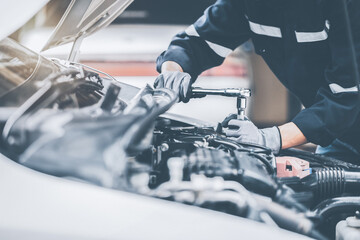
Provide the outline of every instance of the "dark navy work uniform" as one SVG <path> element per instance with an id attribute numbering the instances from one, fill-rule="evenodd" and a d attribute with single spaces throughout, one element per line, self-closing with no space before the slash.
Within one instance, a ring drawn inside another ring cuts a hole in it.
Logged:
<path id="1" fill-rule="evenodd" d="M 221 64 L 226 56 L 239 46 L 251 38 L 255 48 L 256 53 L 261 55 L 281 82 L 300 99 L 306 108 L 295 117 L 293 121 L 309 141 L 326 147 L 336 139 L 351 145 L 360 153 L 360 124 L 358 92 L 358 87 L 353 75 L 352 61 L 343 9 L 340 0 L 218 0 L 214 5 L 210 6 L 200 18 L 183 32 L 175 36 L 167 50 L 159 56 L 157 62 L 158 72 L 164 61 L 174 61 L 180 64 L 184 70 L 195 78 L 205 70 Z M 360 0 L 347 0 L 357 60 L 360 64 Z"/>

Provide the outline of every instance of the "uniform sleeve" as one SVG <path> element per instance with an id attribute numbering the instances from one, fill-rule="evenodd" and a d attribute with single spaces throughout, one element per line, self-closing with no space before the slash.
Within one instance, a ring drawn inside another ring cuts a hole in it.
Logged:
<path id="1" fill-rule="evenodd" d="M 159 56 L 157 60 L 157 71 L 161 72 L 161 65 L 166 61 L 172 61 L 176 62 L 182 67 L 184 71 L 188 73 L 194 78 L 204 71 L 215 66 L 221 65 L 226 56 L 230 54 L 234 49 L 249 39 L 249 24 L 245 17 L 244 12 L 243 4 L 241 0 L 218 0 L 214 5 L 210 6 L 198 20 L 184 31 L 176 35 L 173 39 L 168 49 Z"/>
<path id="2" fill-rule="evenodd" d="M 324 146 L 330 145 L 335 138 L 339 138 L 348 132 L 354 125 L 359 114 L 359 95 L 356 77 L 354 73 L 354 63 L 351 52 L 348 35 L 346 29 L 346 24 L 344 16 L 344 11 L 341 1 L 331 0 L 329 7 L 328 14 L 330 26 L 328 40 L 331 53 L 331 64 L 324 72 L 327 82 L 327 86 L 321 87 L 317 93 L 315 104 L 299 113 L 293 121 L 299 128 L 306 137 L 308 141 Z M 360 0 L 350 0 L 345 2 L 347 2 L 355 50 L 356 60 L 360 63 Z M 355 63 L 355 67 L 359 72 L 359 66 Z"/>

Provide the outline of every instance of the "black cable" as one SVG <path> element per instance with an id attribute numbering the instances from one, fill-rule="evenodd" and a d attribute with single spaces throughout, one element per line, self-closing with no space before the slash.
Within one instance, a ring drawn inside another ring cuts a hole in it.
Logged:
<path id="1" fill-rule="evenodd" d="M 262 145 L 250 143 L 236 141 L 228 138 L 218 137 L 216 138 L 210 140 L 212 140 L 216 142 L 220 142 L 221 141 L 230 143 L 238 146 L 237 150 L 242 150 L 247 152 L 262 153 L 267 154 L 271 154 L 272 152 L 272 150 Z M 246 147 L 250 147 L 258 149 L 258 150 L 246 148 Z"/>
<path id="2" fill-rule="evenodd" d="M 346 169 L 360 169 L 360 166 L 350 163 L 346 162 L 330 157 L 323 155 L 321 155 L 314 153 L 298 149 L 292 148 L 288 148 L 290 149 L 286 149 L 281 152 L 281 156 L 290 156 L 297 157 L 310 162 L 312 164 L 316 163 L 317 164 L 321 167 L 342 167 Z"/>
<path id="3" fill-rule="evenodd" d="M 268 171 L 271 175 L 275 173 L 275 169 L 274 168 L 268 160 L 264 157 L 256 153 L 252 152 L 248 152 L 249 155 L 252 156 L 253 156 L 262 162 L 266 167 Z"/>

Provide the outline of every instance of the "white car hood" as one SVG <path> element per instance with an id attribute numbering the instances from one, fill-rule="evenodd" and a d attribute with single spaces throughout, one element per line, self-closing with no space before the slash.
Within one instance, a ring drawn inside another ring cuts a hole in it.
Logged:
<path id="1" fill-rule="evenodd" d="M 71 0 L 68 5 L 67 9 L 57 25 L 53 33 L 47 43 L 43 48 L 44 50 L 71 42 L 75 41 L 80 37 L 84 38 L 107 26 L 127 8 L 134 0 Z M 2 10 L 0 13 L 0 40 L 12 34 L 13 33 L 25 24 L 49 2 L 49 0 L 16 0 L 10 1 L 0 0 L 0 9 Z M 63 1 L 61 0 L 51 0 L 54 1 Z"/>
<path id="2" fill-rule="evenodd" d="M 91 0 L 86 1 L 82 0 L 72 0 L 52 35 L 43 49 L 43 51 L 48 49 L 74 41 L 81 37 L 82 38 L 86 37 L 107 26 L 127 8 L 134 0 Z"/>
<path id="3" fill-rule="evenodd" d="M 40 10 L 50 1 L 48 0 L 14 0 L 10 1 L 6 0 L 1 0 L 0 3 L 1 14 L 0 15 L 0 40 L 10 35 L 25 24 L 27 22 Z"/>

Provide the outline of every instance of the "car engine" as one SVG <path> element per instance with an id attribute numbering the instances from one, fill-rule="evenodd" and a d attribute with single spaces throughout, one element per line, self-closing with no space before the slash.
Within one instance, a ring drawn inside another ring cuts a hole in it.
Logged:
<path id="1" fill-rule="evenodd" d="M 152 197 L 222 212 L 260 222 L 318 239 L 335 239 L 336 224 L 348 217 L 359 216 L 360 200 L 360 166 L 295 149 L 286 150 L 275 156 L 270 149 L 252 144 L 238 142 L 225 137 L 219 129 L 165 113 L 178 99 L 171 90 L 163 89 L 155 90 L 148 86 L 140 90 L 114 80 L 99 77 L 98 73 L 86 70 L 83 66 L 72 64 L 70 69 L 49 76 L 32 95 L 17 108 L 5 108 L 7 118 L 1 120 L 2 145 L 1 152 L 13 160 L 30 168 L 52 175 Z M 12 106 L 10 98 L 5 106 Z M 8 100 L 3 98 L 3 105 Z"/>

